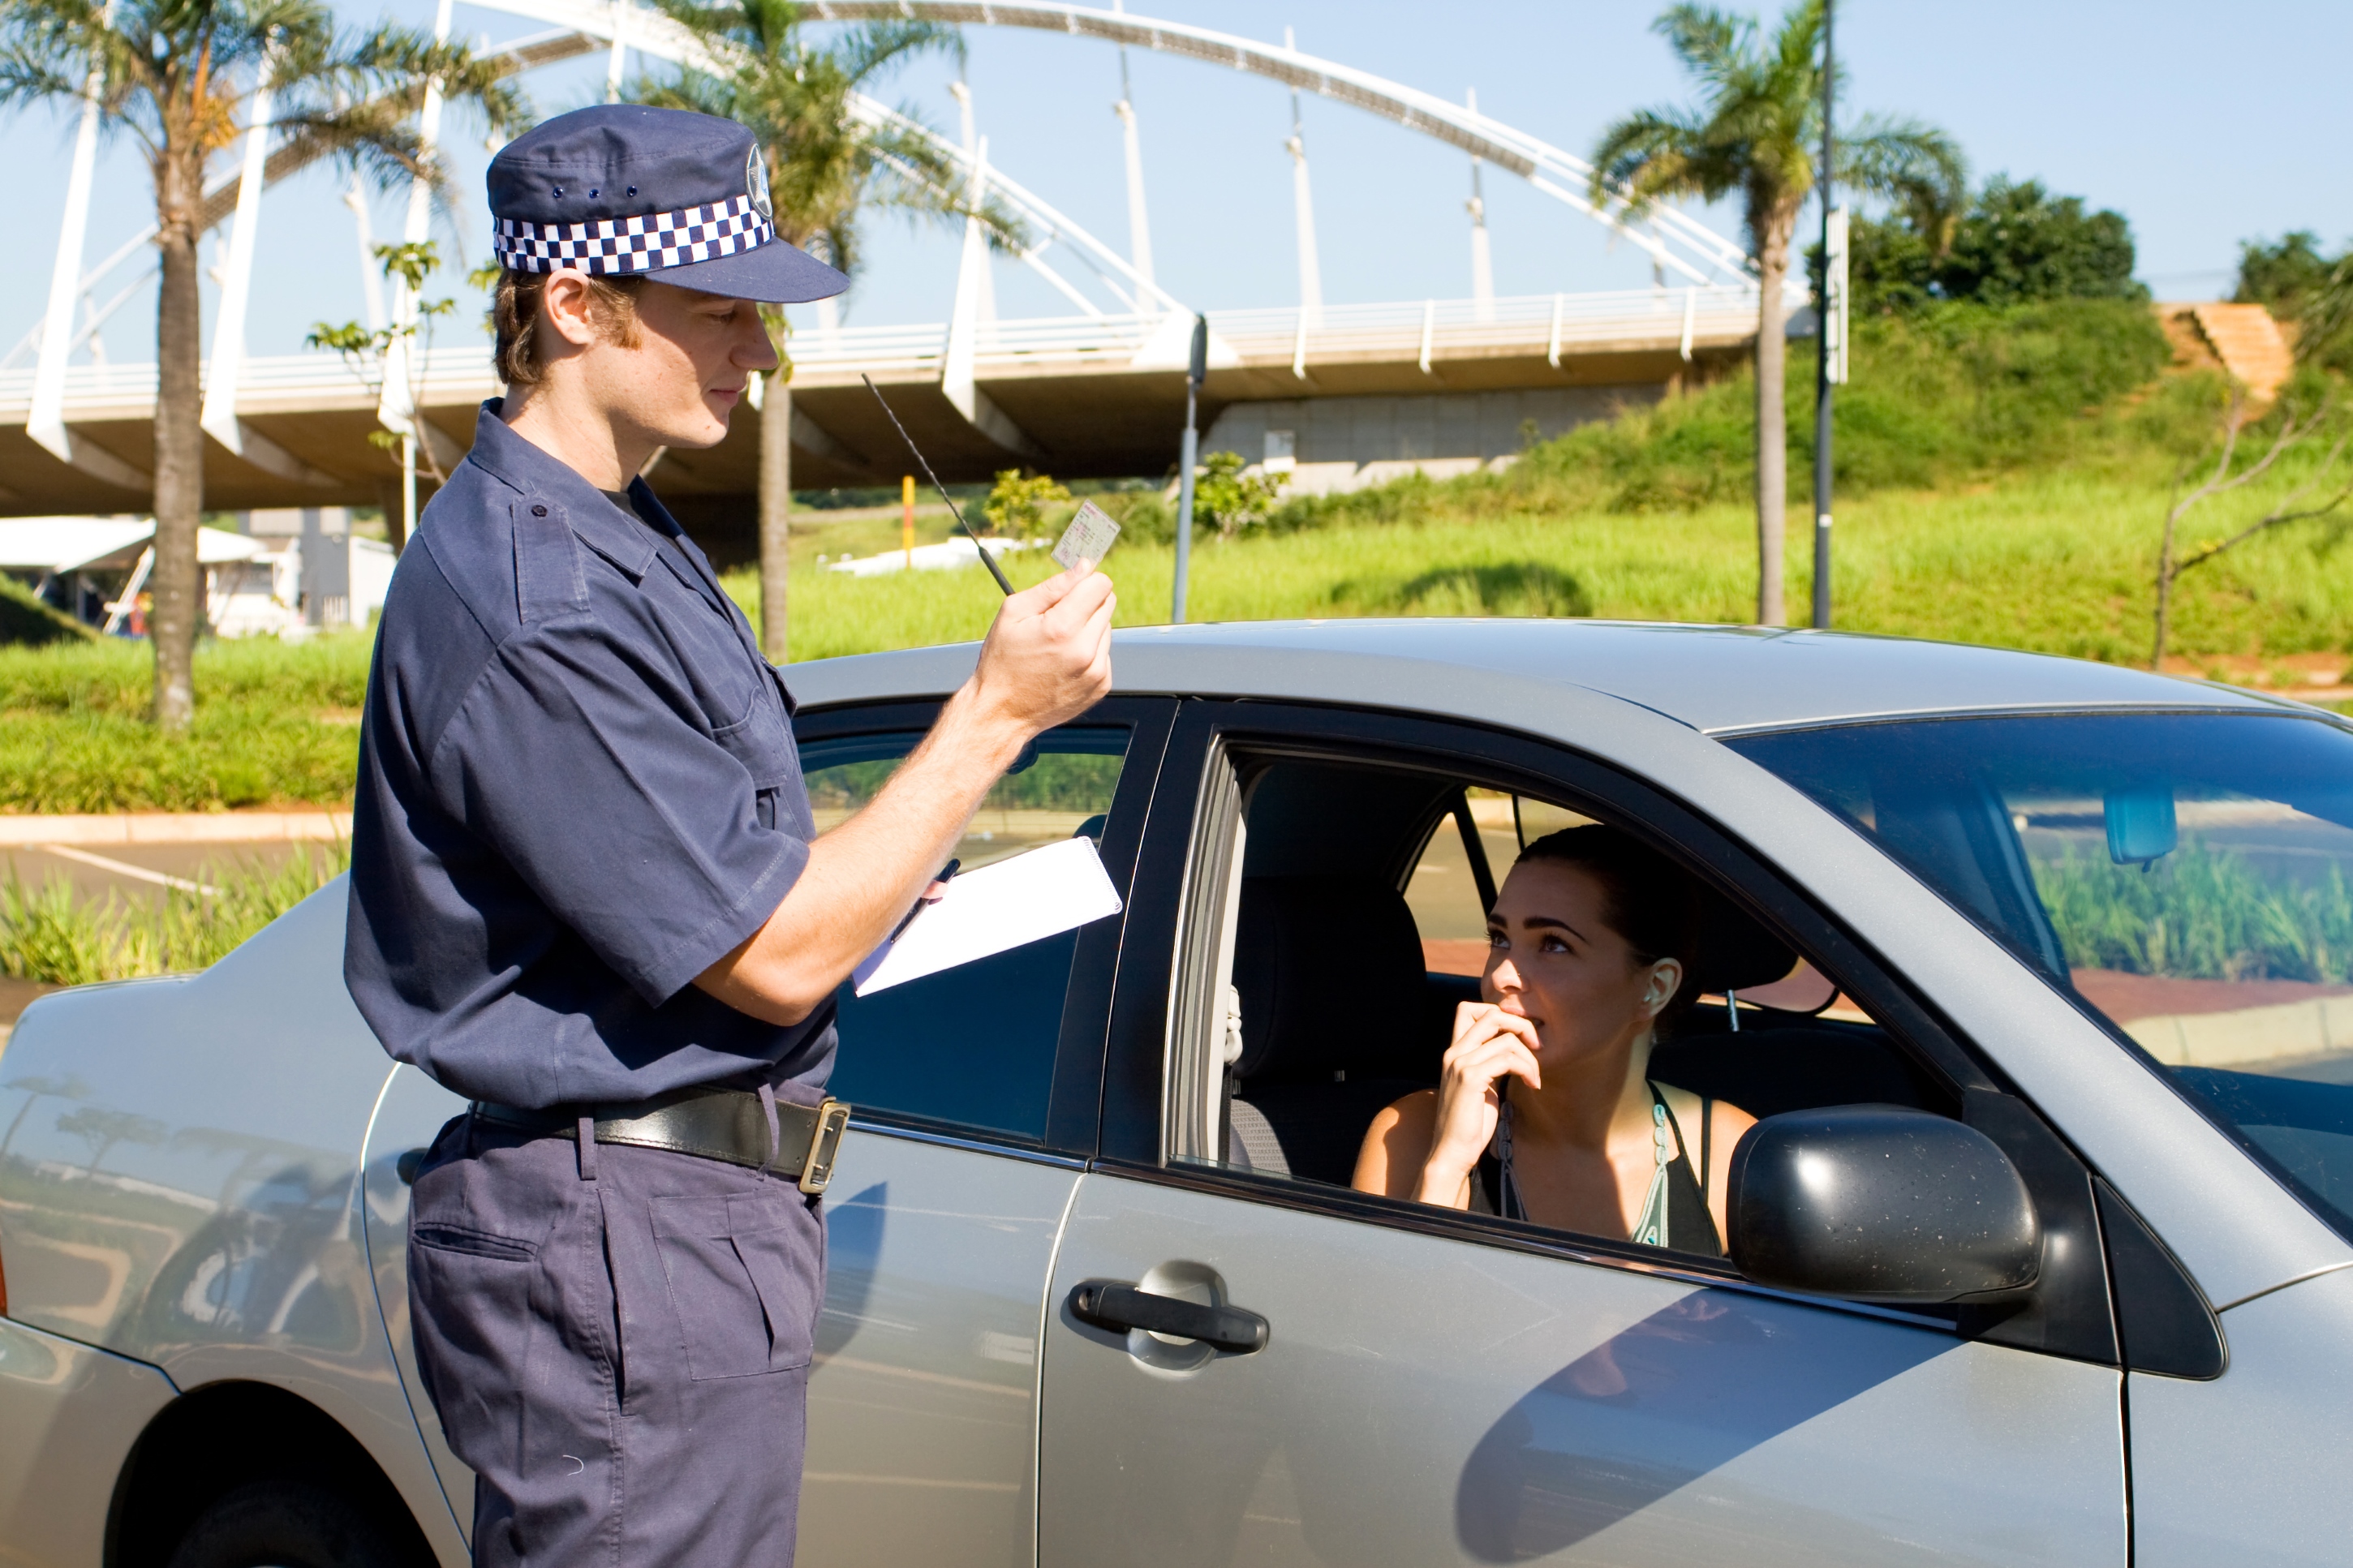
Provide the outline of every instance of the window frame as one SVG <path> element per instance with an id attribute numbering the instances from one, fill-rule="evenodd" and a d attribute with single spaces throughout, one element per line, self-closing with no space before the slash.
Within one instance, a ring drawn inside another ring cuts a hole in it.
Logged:
<path id="1" fill-rule="evenodd" d="M 1175 892 L 1130 909 L 1104 1061 L 1100 1149 L 1092 1167 L 1132 1179 L 1561 1259 L 1787 1298 L 1831 1310 L 1902 1321 L 2097 1364 L 2121 1365 L 2109 1278 L 2088 1166 L 1947 1018 L 1790 875 L 1695 807 L 1600 756 L 1567 744 L 1457 720 L 1340 705 L 1192 698 L 1182 703 L 1161 770 L 1190 784 L 1157 795 L 1136 866 L 1136 885 Z M 2072 1232 L 2090 1246 L 2045 1250 L 2091 1263 L 2052 1275 L 2025 1308 L 2002 1313 L 1977 1308 L 1916 1310 L 1783 1292 L 1751 1284 L 1729 1265 L 1645 1247 L 1335 1187 L 1166 1158 L 1166 1077 L 1174 1048 L 1175 989 L 1196 965 L 1181 942 L 1200 877 L 1220 871 L 1202 856 L 1206 802 L 1234 753 L 1399 767 L 1532 796 L 1588 802 L 1692 870 L 1743 911 L 1826 967 L 1930 1079 L 1947 1088 L 1959 1118 L 1990 1135 L 2021 1168 L 2050 1232 Z"/>
<path id="2" fill-rule="evenodd" d="M 1044 1135 L 1039 1138 L 879 1107 L 854 1106 L 852 1126 L 954 1146 L 1079 1163 L 1097 1151 L 1105 1042 L 1125 924 L 1133 909 L 1137 863 L 1176 707 L 1172 699 L 1108 698 L 1064 727 L 1081 729 L 1125 728 L 1130 736 L 1100 847 L 1101 859 L 1123 904 L 1121 914 L 1081 927 L 1063 1001 Z M 927 733 L 944 704 L 937 699 L 874 701 L 802 710 L 792 720 L 797 746 L 880 734 Z"/>

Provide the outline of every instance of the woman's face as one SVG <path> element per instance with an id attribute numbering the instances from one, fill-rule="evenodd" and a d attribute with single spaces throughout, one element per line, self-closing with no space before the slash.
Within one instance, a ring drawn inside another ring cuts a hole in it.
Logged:
<path id="1" fill-rule="evenodd" d="M 1602 884 L 1582 868 L 1556 861 L 1529 861 L 1511 870 L 1488 921 L 1490 950 L 1482 983 L 1485 999 L 1535 1024 L 1542 1045 L 1538 1060 L 1567 1062 L 1623 1046 L 1647 1028 L 1682 984 L 1683 965 L 1672 957 L 1643 964 L 1626 940 L 1603 921 L 1606 901 Z"/>

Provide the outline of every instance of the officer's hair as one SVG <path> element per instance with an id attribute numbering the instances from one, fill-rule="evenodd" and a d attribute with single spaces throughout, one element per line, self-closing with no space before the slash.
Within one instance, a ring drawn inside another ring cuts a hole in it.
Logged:
<path id="1" fill-rule="evenodd" d="M 541 381 L 544 367 L 536 339 L 536 322 L 549 274 L 501 269 L 494 296 L 495 370 L 507 385 L 535 385 Z M 590 316 L 606 340 L 634 350 L 641 342 L 635 301 L 647 279 L 643 275 L 625 274 L 607 277 L 587 275 Z"/>

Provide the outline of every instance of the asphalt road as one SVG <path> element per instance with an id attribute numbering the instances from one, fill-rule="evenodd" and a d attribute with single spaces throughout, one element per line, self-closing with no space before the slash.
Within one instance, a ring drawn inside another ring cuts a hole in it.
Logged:
<path id="1" fill-rule="evenodd" d="M 279 840 L 243 843 L 41 845 L 0 847 L 0 877 L 12 877 L 30 889 L 61 879 L 74 889 L 78 899 L 102 900 L 111 893 L 121 899 L 150 901 L 163 898 L 175 886 L 184 892 L 211 886 L 221 877 L 276 870 L 295 855 L 311 852 L 313 845 Z"/>

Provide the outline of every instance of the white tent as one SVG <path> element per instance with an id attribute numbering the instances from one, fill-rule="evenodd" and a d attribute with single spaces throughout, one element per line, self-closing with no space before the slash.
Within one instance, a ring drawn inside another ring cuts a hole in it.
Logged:
<path id="1" fill-rule="evenodd" d="M 50 516 L 0 520 L 0 570 L 63 575 L 69 573 L 131 570 L 153 538 L 153 519 Z M 206 566 L 256 559 L 267 551 L 264 542 L 227 530 L 199 528 L 199 563 Z"/>

